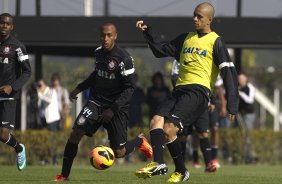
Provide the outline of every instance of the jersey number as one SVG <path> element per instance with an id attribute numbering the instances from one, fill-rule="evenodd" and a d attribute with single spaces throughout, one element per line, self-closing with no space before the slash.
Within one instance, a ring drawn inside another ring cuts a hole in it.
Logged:
<path id="1" fill-rule="evenodd" d="M 83 110 L 83 112 L 84 116 L 86 113 L 86 117 L 89 117 L 92 113 L 92 112 L 89 108 L 85 107 Z"/>

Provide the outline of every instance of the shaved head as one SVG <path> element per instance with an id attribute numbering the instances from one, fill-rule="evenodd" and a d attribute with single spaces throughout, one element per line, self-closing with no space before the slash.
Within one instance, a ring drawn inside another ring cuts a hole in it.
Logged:
<path id="1" fill-rule="evenodd" d="M 208 33 L 211 32 L 211 23 L 212 23 L 215 11 L 213 6 L 209 3 L 207 1 L 196 6 L 195 10 L 194 11 L 194 16 L 193 18 L 195 27 L 198 32 Z"/>
<path id="2" fill-rule="evenodd" d="M 215 13 L 215 9 L 214 9 L 213 5 L 207 2 L 206 2 L 199 4 L 196 8 L 196 9 L 198 8 L 202 9 L 202 10 L 205 14 L 205 15 L 211 19 L 213 19 Z"/>
<path id="3" fill-rule="evenodd" d="M 100 29 L 102 30 L 106 27 L 108 27 L 113 31 L 116 33 L 117 33 L 117 31 L 116 26 L 112 23 L 103 23 L 105 24 L 101 25 Z"/>

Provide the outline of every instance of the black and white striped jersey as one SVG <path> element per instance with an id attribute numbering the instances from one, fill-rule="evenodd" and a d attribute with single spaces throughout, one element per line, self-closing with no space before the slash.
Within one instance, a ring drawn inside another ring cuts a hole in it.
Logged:
<path id="1" fill-rule="evenodd" d="M 2 98 L 19 98 L 19 92 L 22 87 L 24 84 L 29 78 L 31 74 L 31 69 L 29 61 L 27 52 L 25 47 L 16 37 L 12 36 L 9 37 L 9 38 L 2 42 L 0 42 L 0 86 L 7 85 L 11 85 L 13 89 L 12 93 L 9 95 L 4 94 L 0 94 L 1 99 Z"/>
<path id="2" fill-rule="evenodd" d="M 114 112 L 118 111 L 121 107 L 128 107 L 130 100 L 134 90 L 134 84 L 132 79 L 132 75 L 135 71 L 133 59 L 128 52 L 121 48 L 115 45 L 111 51 L 107 52 L 103 51 L 102 47 L 98 47 L 95 51 L 94 55 L 96 60 L 95 63 L 95 69 L 88 78 L 77 86 L 78 89 L 83 90 L 90 88 L 90 100 L 106 108 L 110 107 Z"/>

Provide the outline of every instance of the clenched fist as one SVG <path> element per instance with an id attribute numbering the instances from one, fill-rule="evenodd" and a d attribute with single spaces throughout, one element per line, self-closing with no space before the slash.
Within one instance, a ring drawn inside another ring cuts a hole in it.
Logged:
<path id="1" fill-rule="evenodd" d="M 149 26 L 145 25 L 143 20 L 138 20 L 136 23 L 136 27 L 142 30 L 143 31 L 145 31 L 148 27 Z"/>

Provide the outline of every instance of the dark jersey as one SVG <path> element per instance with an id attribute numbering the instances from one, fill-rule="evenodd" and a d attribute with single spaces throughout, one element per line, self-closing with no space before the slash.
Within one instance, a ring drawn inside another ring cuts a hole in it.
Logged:
<path id="1" fill-rule="evenodd" d="M 227 102 L 228 102 L 227 106 L 228 110 L 231 114 L 236 114 L 238 111 L 238 105 L 239 101 L 238 90 L 237 74 L 234 66 L 230 58 L 226 47 L 224 43 L 219 36 L 214 42 L 212 55 L 214 64 L 220 69 L 221 78 L 222 77 L 224 82 L 224 86 L 226 90 Z M 149 27 L 143 33 L 153 53 L 157 57 L 169 57 L 167 56 L 173 57 L 178 61 L 179 61 L 182 50 L 183 45 L 186 38 L 189 33 L 185 33 L 181 34 L 174 39 L 168 43 L 163 43 L 157 42 L 155 36 L 153 36 L 151 27 Z M 198 37 L 204 36 L 205 34 L 198 33 Z M 200 88 L 203 88 L 202 91 L 205 91 L 204 87 L 199 85 Z M 190 85 L 185 85 L 188 86 Z"/>
<path id="2" fill-rule="evenodd" d="M 29 78 L 31 74 L 31 69 L 26 50 L 25 46 L 16 38 L 14 36 L 10 36 L 9 38 L 2 42 L 0 42 L 0 87 L 4 85 L 11 85 L 13 90 L 11 94 L 9 95 L 4 94 L 0 94 L 0 98 L 19 98 L 19 92 L 22 87 L 24 84 Z"/>
<path id="3" fill-rule="evenodd" d="M 125 107 L 128 108 L 131 97 L 134 91 L 134 84 L 132 79 L 132 75 L 135 71 L 134 67 L 133 58 L 123 49 L 115 45 L 112 50 L 108 52 L 103 51 L 102 47 L 96 48 L 94 55 L 96 59 L 95 69 L 86 80 L 79 84 L 77 87 L 80 91 L 90 88 L 90 100 L 95 102 L 97 104 L 106 108 L 110 107 L 115 113 L 120 109 Z"/>

